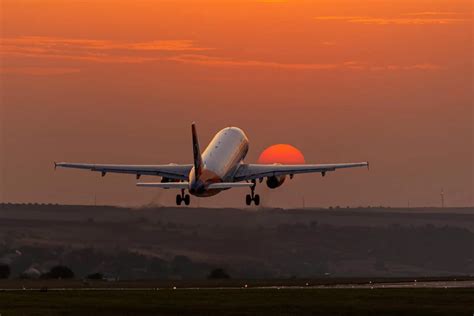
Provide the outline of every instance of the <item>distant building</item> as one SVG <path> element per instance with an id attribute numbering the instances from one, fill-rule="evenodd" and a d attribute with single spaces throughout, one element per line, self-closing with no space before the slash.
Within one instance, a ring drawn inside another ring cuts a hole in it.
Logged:
<path id="1" fill-rule="evenodd" d="M 33 267 L 30 267 L 21 274 L 21 277 L 24 278 L 33 279 L 37 279 L 41 276 L 41 272 L 37 269 Z"/>

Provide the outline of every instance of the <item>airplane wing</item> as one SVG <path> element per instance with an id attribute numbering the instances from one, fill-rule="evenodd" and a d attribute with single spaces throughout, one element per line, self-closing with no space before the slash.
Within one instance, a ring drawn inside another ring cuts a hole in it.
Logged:
<path id="1" fill-rule="evenodd" d="M 257 179 L 267 177 L 299 174 L 304 173 L 322 173 L 324 176 L 326 172 L 335 171 L 336 169 L 362 167 L 369 167 L 369 162 L 361 162 L 359 163 L 350 163 L 328 164 L 306 164 L 296 165 L 274 164 L 241 164 L 234 176 L 234 181 L 240 181 Z"/>
<path id="2" fill-rule="evenodd" d="M 208 189 L 222 189 L 241 188 L 246 188 L 254 186 L 254 184 L 252 183 L 243 182 L 237 183 L 236 182 L 230 183 L 223 182 L 221 183 L 213 183 L 208 186 Z"/>
<path id="3" fill-rule="evenodd" d="M 188 189 L 189 187 L 189 182 L 169 182 L 163 183 L 159 182 L 161 183 L 139 183 L 135 184 L 139 187 L 157 188 L 170 189 Z"/>
<path id="4" fill-rule="evenodd" d="M 188 180 L 189 173 L 192 168 L 192 164 L 186 165 L 171 164 L 165 165 L 126 165 L 104 164 L 71 163 L 63 162 L 58 163 L 54 162 L 55 168 L 59 167 L 64 168 L 86 169 L 87 170 L 101 172 L 103 177 L 107 173 L 135 174 L 138 178 L 142 175 L 150 175 L 163 177 L 176 180 Z"/>
<path id="5" fill-rule="evenodd" d="M 168 182 L 166 183 L 137 183 L 137 186 L 142 187 L 158 188 L 171 189 L 189 189 L 189 182 Z M 251 187 L 255 184 L 246 182 L 239 183 L 233 182 L 228 183 L 222 182 L 220 183 L 213 183 L 208 185 L 207 189 L 221 189 L 240 188 L 244 187 L 246 188 Z"/>

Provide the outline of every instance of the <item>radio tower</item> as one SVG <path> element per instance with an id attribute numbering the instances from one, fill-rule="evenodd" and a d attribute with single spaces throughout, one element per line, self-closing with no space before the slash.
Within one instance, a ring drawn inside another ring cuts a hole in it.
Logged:
<path id="1" fill-rule="evenodd" d="M 443 209 L 445 205 L 444 196 L 444 190 L 442 187 L 440 195 L 441 199 L 441 206 Z"/>

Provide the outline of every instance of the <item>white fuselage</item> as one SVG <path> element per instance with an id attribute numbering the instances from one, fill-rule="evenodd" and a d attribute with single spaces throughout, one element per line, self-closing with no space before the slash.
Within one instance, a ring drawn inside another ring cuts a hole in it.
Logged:
<path id="1" fill-rule="evenodd" d="M 242 130 L 236 127 L 229 127 L 220 131 L 216 134 L 202 154 L 203 169 L 201 173 L 196 180 L 194 168 L 190 171 L 189 177 L 190 187 L 190 193 L 197 196 L 209 196 L 214 195 L 221 191 L 216 189 L 210 190 L 206 188 L 209 184 L 214 183 L 232 181 L 233 176 L 248 152 L 249 146 L 248 138 Z"/>

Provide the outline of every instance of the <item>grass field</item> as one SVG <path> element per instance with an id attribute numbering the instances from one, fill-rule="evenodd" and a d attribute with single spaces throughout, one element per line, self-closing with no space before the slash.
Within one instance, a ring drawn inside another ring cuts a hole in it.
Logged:
<path id="1" fill-rule="evenodd" d="M 1 316 L 18 315 L 189 315 L 361 315 L 472 315 L 474 311 L 474 289 L 307 289 L 203 289 L 197 290 L 183 289 L 173 290 L 169 289 L 157 290 L 74 290 L 41 292 L 37 291 L 0 291 L 0 312 Z"/>

